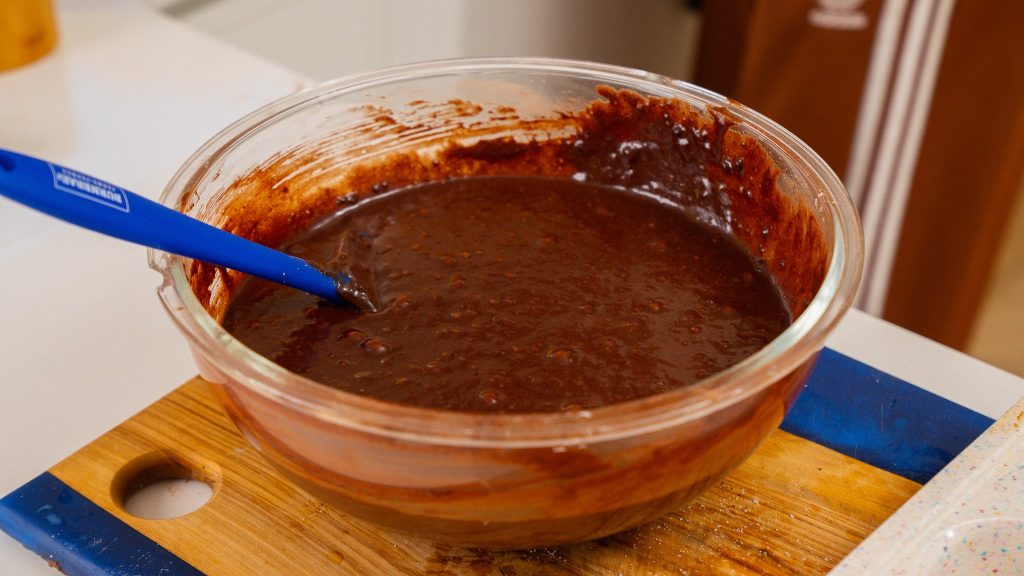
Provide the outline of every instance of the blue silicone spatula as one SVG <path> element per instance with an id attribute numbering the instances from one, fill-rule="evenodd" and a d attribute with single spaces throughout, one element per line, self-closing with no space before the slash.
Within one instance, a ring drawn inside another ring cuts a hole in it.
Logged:
<path id="1" fill-rule="evenodd" d="M 197 220 L 116 186 L 77 171 L 42 160 L 0 148 L 0 195 L 67 222 L 113 237 L 236 270 L 310 293 L 337 304 L 354 305 L 366 311 L 376 311 L 373 303 L 349 275 L 330 276 L 304 260 L 261 245 Z"/>

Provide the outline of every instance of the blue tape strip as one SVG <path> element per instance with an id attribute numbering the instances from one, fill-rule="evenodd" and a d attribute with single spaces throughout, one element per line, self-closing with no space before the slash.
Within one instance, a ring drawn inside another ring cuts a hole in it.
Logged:
<path id="1" fill-rule="evenodd" d="M 69 576 L 92 575 L 117 576 L 146 575 L 203 576 L 199 571 L 90 501 L 47 471 L 0 500 L 0 528 Z"/>
<path id="2" fill-rule="evenodd" d="M 992 419 L 829 349 L 824 349 L 805 389 L 782 424 L 782 429 L 872 465 L 920 483 L 927 482 L 993 423 Z"/>

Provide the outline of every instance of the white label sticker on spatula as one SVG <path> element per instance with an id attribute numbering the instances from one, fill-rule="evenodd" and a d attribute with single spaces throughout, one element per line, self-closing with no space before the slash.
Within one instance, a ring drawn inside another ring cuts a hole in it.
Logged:
<path id="1" fill-rule="evenodd" d="M 127 213 L 130 211 L 127 195 L 124 190 L 118 187 L 73 170 L 48 163 L 53 175 L 54 188 L 98 203 Z"/>

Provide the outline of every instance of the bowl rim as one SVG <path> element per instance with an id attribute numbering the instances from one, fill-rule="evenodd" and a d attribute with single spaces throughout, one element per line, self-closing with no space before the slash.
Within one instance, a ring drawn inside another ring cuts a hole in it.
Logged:
<path id="1" fill-rule="evenodd" d="M 400 440 L 441 445 L 506 448 L 553 447 L 585 444 L 645 434 L 690 422 L 749 398 L 813 359 L 831 330 L 851 305 L 862 272 L 863 236 L 857 212 L 838 176 L 817 153 L 787 130 L 756 111 L 709 90 L 682 81 L 632 68 L 575 60 L 547 58 L 460 58 L 403 65 L 338 78 L 278 99 L 238 119 L 205 142 L 182 165 L 164 189 L 159 202 L 177 209 L 205 168 L 231 151 L 240 141 L 291 112 L 341 94 L 385 84 L 433 76 L 514 71 L 569 74 L 612 83 L 650 95 L 675 97 L 725 110 L 746 128 L 805 167 L 806 175 L 821 182 L 814 200 L 817 208 L 832 214 L 833 243 L 827 272 L 820 287 L 806 309 L 780 335 L 757 352 L 734 365 L 689 386 L 648 397 L 577 412 L 551 413 L 495 414 L 444 411 L 392 403 L 325 386 L 282 367 L 249 349 L 220 326 L 198 301 L 184 274 L 183 258 L 152 248 L 148 250 L 149 265 L 164 276 L 158 291 L 163 304 L 196 353 L 217 358 L 216 367 L 225 377 L 267 398 L 327 422 Z"/>

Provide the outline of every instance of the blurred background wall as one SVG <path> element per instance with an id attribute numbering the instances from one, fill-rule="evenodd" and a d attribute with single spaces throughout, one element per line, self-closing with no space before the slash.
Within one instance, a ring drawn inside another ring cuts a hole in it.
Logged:
<path id="1" fill-rule="evenodd" d="M 783 124 L 818 150 L 845 181 L 864 217 L 868 248 L 867 267 L 859 307 L 1012 371 L 1024 375 L 1024 200 L 1024 58 L 1024 3 L 1007 0 L 491 0 L 148 0 L 155 8 L 226 41 L 319 80 L 408 62 L 464 56 L 549 56 L 586 59 L 636 67 L 699 83 L 748 104 Z"/>
<path id="2" fill-rule="evenodd" d="M 698 37 L 699 17 L 679 0 L 319 0 L 149 0 L 173 16 L 260 55 L 321 80 L 402 63 L 467 56 L 551 56 L 594 60 L 637 67 L 677 77 L 691 77 Z"/>

